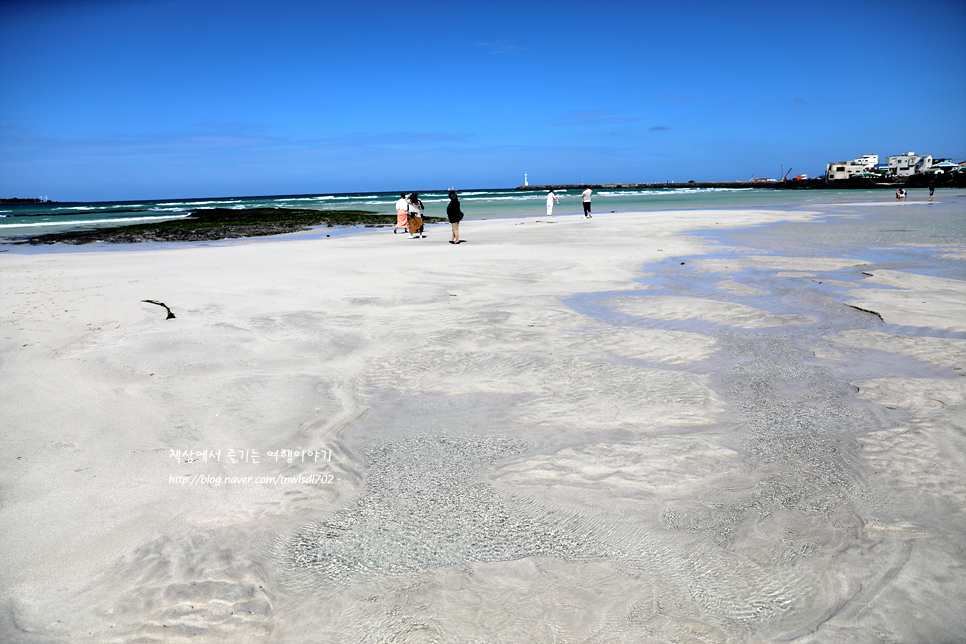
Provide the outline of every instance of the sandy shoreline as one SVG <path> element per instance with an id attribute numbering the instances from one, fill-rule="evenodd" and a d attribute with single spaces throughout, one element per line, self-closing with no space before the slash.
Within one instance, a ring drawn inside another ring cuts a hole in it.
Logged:
<path id="1" fill-rule="evenodd" d="M 428 228 L 428 239 L 410 240 L 380 232 L 320 239 L 311 237 L 153 250 L 2 255 L 3 329 L 0 578 L 4 579 L 0 635 L 12 642 L 247 641 L 273 642 L 832 641 L 937 641 L 966 629 L 957 607 L 966 601 L 966 485 L 966 293 L 965 282 L 875 266 L 864 257 L 770 255 L 767 248 L 720 248 L 684 231 L 817 219 L 824 211 L 741 210 L 676 211 L 466 222 L 459 247 L 448 244 L 448 224 Z M 166 303 L 177 317 L 170 320 L 148 299 Z"/>

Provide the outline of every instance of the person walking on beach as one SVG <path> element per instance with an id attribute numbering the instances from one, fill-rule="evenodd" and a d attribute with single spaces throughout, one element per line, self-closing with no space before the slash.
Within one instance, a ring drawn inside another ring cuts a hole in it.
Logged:
<path id="1" fill-rule="evenodd" d="M 449 193 L 450 202 L 447 207 L 447 216 L 452 228 L 452 236 L 450 242 L 452 244 L 460 244 L 459 233 L 459 223 L 464 216 L 460 208 L 460 204 L 456 192 L 452 190 Z"/>
<path id="2" fill-rule="evenodd" d="M 559 203 L 558 197 L 555 194 L 554 190 L 552 189 L 548 192 L 547 199 L 546 198 L 547 214 L 548 217 L 552 217 L 553 204 Z"/>
<path id="3" fill-rule="evenodd" d="M 928 187 L 929 193 L 929 201 L 931 202 L 933 201 L 934 193 L 934 184 L 930 183 Z"/>
<path id="4" fill-rule="evenodd" d="M 424 230 L 423 214 L 424 208 L 423 204 L 418 197 L 418 193 L 410 193 L 408 207 L 408 221 L 410 233 L 409 238 L 424 238 L 423 230 Z"/>
<path id="5" fill-rule="evenodd" d="M 593 191 L 586 185 L 582 195 L 582 202 L 584 214 L 585 218 L 592 218 L 591 211 L 591 198 Z"/>
<path id="6" fill-rule="evenodd" d="M 408 227 L 408 201 L 406 196 L 403 192 L 395 204 L 397 216 L 397 221 L 393 230 L 394 234 L 397 234 L 397 230 L 401 229 L 406 230 Z"/>

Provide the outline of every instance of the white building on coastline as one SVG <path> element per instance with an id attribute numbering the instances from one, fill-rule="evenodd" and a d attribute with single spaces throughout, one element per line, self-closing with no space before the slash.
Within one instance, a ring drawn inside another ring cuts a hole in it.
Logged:
<path id="1" fill-rule="evenodd" d="M 867 154 L 851 161 L 844 161 L 827 164 L 826 179 L 831 180 L 847 179 L 857 176 L 868 176 L 875 175 L 883 177 L 894 176 L 906 177 L 928 171 L 934 164 L 934 158 L 930 155 L 921 156 L 911 152 L 887 157 L 887 163 L 880 166 L 878 155 Z"/>
<path id="2" fill-rule="evenodd" d="M 872 170 L 879 163 L 879 159 L 878 155 L 871 155 L 867 154 L 851 161 L 844 161 L 827 164 L 826 178 L 830 180 L 851 178 L 852 176 Z"/>
<path id="3" fill-rule="evenodd" d="M 933 158 L 931 155 L 921 156 L 917 155 L 913 152 L 908 152 L 904 154 L 887 157 L 888 169 L 888 174 L 894 176 L 909 176 L 923 172 L 928 169 L 933 165 Z"/>

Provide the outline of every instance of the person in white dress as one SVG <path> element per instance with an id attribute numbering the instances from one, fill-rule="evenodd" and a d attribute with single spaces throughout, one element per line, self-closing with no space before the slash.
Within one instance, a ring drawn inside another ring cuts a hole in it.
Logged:
<path id="1" fill-rule="evenodd" d="M 553 204 L 559 203 L 558 197 L 555 194 L 553 189 L 551 189 L 548 194 L 546 199 L 547 215 L 548 217 L 552 217 Z"/>

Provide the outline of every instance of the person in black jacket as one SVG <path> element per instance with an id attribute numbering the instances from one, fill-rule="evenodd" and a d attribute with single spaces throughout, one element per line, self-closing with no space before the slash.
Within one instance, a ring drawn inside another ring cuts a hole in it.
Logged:
<path id="1" fill-rule="evenodd" d="M 452 226 L 452 235 L 450 243 L 455 244 L 460 243 L 459 234 L 459 223 L 464 216 L 460 209 L 460 204 L 456 192 L 451 190 L 449 193 L 450 202 L 447 207 L 447 213 L 448 219 Z"/>

